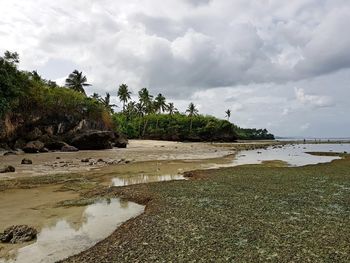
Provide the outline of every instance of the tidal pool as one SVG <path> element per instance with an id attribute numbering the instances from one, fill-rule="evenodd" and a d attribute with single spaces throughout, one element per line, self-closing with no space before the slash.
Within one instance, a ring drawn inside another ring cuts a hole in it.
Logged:
<path id="1" fill-rule="evenodd" d="M 239 152 L 236 157 L 233 161 L 231 165 L 232 166 L 242 165 L 247 164 L 258 164 L 264 161 L 269 161 L 278 160 L 286 162 L 291 166 L 302 166 L 311 164 L 324 163 L 329 162 L 336 159 L 341 159 L 337 156 L 320 156 L 312 155 L 305 152 L 350 152 L 350 144 L 343 144 L 301 144 L 278 146 L 273 146 L 266 149 L 243 151 Z"/>
<path id="2" fill-rule="evenodd" d="M 137 216 L 144 211 L 144 206 L 131 202 L 123 201 L 118 198 L 101 200 L 91 205 L 86 206 L 81 218 L 80 224 L 74 224 L 64 219 L 60 219 L 52 226 L 43 227 L 38 234 L 37 239 L 34 243 L 10 252 L 8 259 L 0 259 L 0 263 L 12 263 L 15 262 L 22 263 L 32 262 L 30 263 L 43 262 L 48 263 L 57 261 L 78 253 L 87 249 L 108 236 L 122 223 L 133 217 Z"/>

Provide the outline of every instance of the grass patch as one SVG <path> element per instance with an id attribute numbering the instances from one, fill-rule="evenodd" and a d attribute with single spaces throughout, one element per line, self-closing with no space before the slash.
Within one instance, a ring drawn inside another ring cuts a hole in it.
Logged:
<path id="1" fill-rule="evenodd" d="M 324 164 L 312 165 L 301 167 L 284 167 L 248 166 L 196 172 L 189 181 L 174 181 L 122 187 L 113 187 L 98 195 L 114 195 L 148 204 L 144 214 L 125 223 L 108 238 L 86 251 L 65 261 L 66 262 L 216 262 L 350 262 L 350 160 L 347 156 L 343 159 Z"/>

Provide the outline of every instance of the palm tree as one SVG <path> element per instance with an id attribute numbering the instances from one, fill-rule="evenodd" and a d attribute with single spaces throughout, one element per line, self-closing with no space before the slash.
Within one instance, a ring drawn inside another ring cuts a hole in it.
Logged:
<path id="1" fill-rule="evenodd" d="M 142 88 L 139 92 L 139 102 L 142 106 L 144 110 L 145 114 L 150 114 L 154 112 L 154 107 L 152 99 L 153 99 L 153 96 L 149 94 L 149 92 L 147 88 Z M 143 131 L 142 133 L 142 137 L 145 134 L 148 122 L 148 119 L 146 119 L 146 121 L 144 123 Z"/>
<path id="2" fill-rule="evenodd" d="M 155 100 L 154 106 L 156 111 L 158 111 L 158 113 L 165 112 L 167 108 L 166 99 L 160 92 L 156 97 Z"/>
<path id="3" fill-rule="evenodd" d="M 190 132 L 192 131 L 193 117 L 194 116 L 198 115 L 198 110 L 195 105 L 191 102 L 188 107 L 186 111 L 187 112 L 189 117 L 190 117 Z"/>
<path id="4" fill-rule="evenodd" d="M 66 80 L 66 87 L 70 88 L 71 89 L 84 94 L 85 96 L 86 94 L 84 88 L 84 87 L 89 86 L 91 86 L 92 85 L 87 83 L 86 84 L 87 80 L 86 76 L 83 76 L 82 72 L 77 71 L 79 70 L 74 70 L 68 77 Z"/>
<path id="5" fill-rule="evenodd" d="M 122 84 L 119 86 L 118 93 L 119 94 L 117 94 L 121 102 L 122 100 L 123 104 L 123 113 L 125 110 L 125 105 L 127 102 L 127 101 L 131 99 L 131 93 L 128 89 L 128 86 L 126 84 Z"/>
<path id="6" fill-rule="evenodd" d="M 167 106 L 167 110 L 170 116 L 171 115 L 172 115 L 178 112 L 179 111 L 175 108 L 174 103 L 170 102 Z"/>
<path id="7" fill-rule="evenodd" d="M 225 112 L 226 115 L 224 116 L 227 117 L 228 122 L 231 116 L 231 110 L 229 109 L 228 108 Z"/>
<path id="8" fill-rule="evenodd" d="M 97 98 L 104 106 L 109 112 L 113 113 L 113 111 L 112 107 L 116 107 L 118 106 L 114 104 L 110 104 L 110 95 L 107 91 L 105 98 L 103 98 L 99 97 L 99 95 L 95 93 L 94 92 L 93 97 L 97 95 L 98 96 Z"/>
<path id="9" fill-rule="evenodd" d="M 142 88 L 139 92 L 139 101 L 142 105 L 144 108 L 146 114 L 149 114 L 153 112 L 154 108 L 153 101 L 152 103 L 153 96 L 149 94 L 149 92 L 147 88 Z"/>
<path id="10" fill-rule="evenodd" d="M 93 95 L 91 95 L 91 99 L 92 98 L 99 101 L 101 97 L 100 96 L 98 93 L 93 93 Z"/>

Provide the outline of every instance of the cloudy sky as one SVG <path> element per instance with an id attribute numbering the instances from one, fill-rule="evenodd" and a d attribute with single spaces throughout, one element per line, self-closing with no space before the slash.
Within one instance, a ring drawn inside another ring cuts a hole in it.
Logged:
<path id="1" fill-rule="evenodd" d="M 70 72 L 76 69 L 84 72 L 92 86 L 87 89 L 88 94 L 110 92 L 115 97 L 119 83 L 127 83 L 135 95 L 141 87 L 148 87 L 153 94 L 162 93 L 182 111 L 192 101 L 197 105 L 201 113 L 224 117 L 224 110 L 232 109 L 231 121 L 243 127 L 265 127 L 276 135 L 285 136 L 350 137 L 350 37 L 348 28 L 350 24 L 350 0 L 295 0 L 291 1 L 271 0 L 116 0 L 0 0 L 0 51 L 18 51 L 21 59 L 20 68 L 27 70 L 36 70 L 45 78 L 55 80 L 61 83 Z"/>

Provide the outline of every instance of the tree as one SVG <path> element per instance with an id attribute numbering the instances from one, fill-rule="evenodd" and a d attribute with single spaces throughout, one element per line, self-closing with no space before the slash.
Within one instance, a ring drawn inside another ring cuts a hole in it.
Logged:
<path id="1" fill-rule="evenodd" d="M 5 50 L 4 56 L 4 60 L 12 64 L 16 64 L 19 63 L 19 54 L 16 52 L 11 52 L 7 50 L 6 52 Z"/>
<path id="2" fill-rule="evenodd" d="M 179 111 L 175 108 L 174 103 L 169 103 L 167 106 L 167 110 L 170 116 L 171 115 L 172 115 L 178 112 Z"/>
<path id="3" fill-rule="evenodd" d="M 100 101 L 109 112 L 113 113 L 113 111 L 112 107 L 116 107 L 118 106 L 114 104 L 110 104 L 110 95 L 107 91 L 105 98 L 102 98 L 98 96 L 99 95 L 95 93 L 94 92 L 93 97 L 97 95 L 98 97 L 99 103 Z"/>
<path id="4" fill-rule="evenodd" d="M 225 112 L 226 115 L 224 116 L 227 117 L 228 122 L 231 116 L 231 110 L 229 109 L 228 108 Z"/>
<path id="5" fill-rule="evenodd" d="M 149 92 L 147 88 L 142 88 L 139 92 L 139 101 L 142 105 L 144 108 L 145 114 L 148 114 L 153 113 L 154 109 L 154 106 L 152 101 L 153 97 L 153 96 L 149 94 Z"/>
<path id="6" fill-rule="evenodd" d="M 193 116 L 199 115 L 198 114 L 198 110 L 195 105 L 191 102 L 188 107 L 186 111 L 186 113 L 188 113 L 189 118 L 190 116 L 190 132 L 192 132 Z"/>
<path id="7" fill-rule="evenodd" d="M 66 87 L 70 88 L 71 89 L 84 94 L 85 96 L 86 94 L 84 88 L 84 87 L 89 86 L 91 86 L 92 85 L 87 83 L 86 84 L 87 80 L 86 76 L 83 76 L 82 72 L 77 71 L 79 70 L 74 70 L 68 77 L 66 80 Z"/>
<path id="8" fill-rule="evenodd" d="M 167 109 L 166 98 L 160 93 L 156 96 L 154 104 L 155 109 L 158 113 L 165 112 Z"/>
<path id="9" fill-rule="evenodd" d="M 119 94 L 117 94 L 120 100 L 123 104 L 123 113 L 125 110 L 125 106 L 129 99 L 130 101 L 131 97 L 131 93 L 128 89 L 128 86 L 126 84 L 122 84 L 119 86 L 118 93 Z"/>

